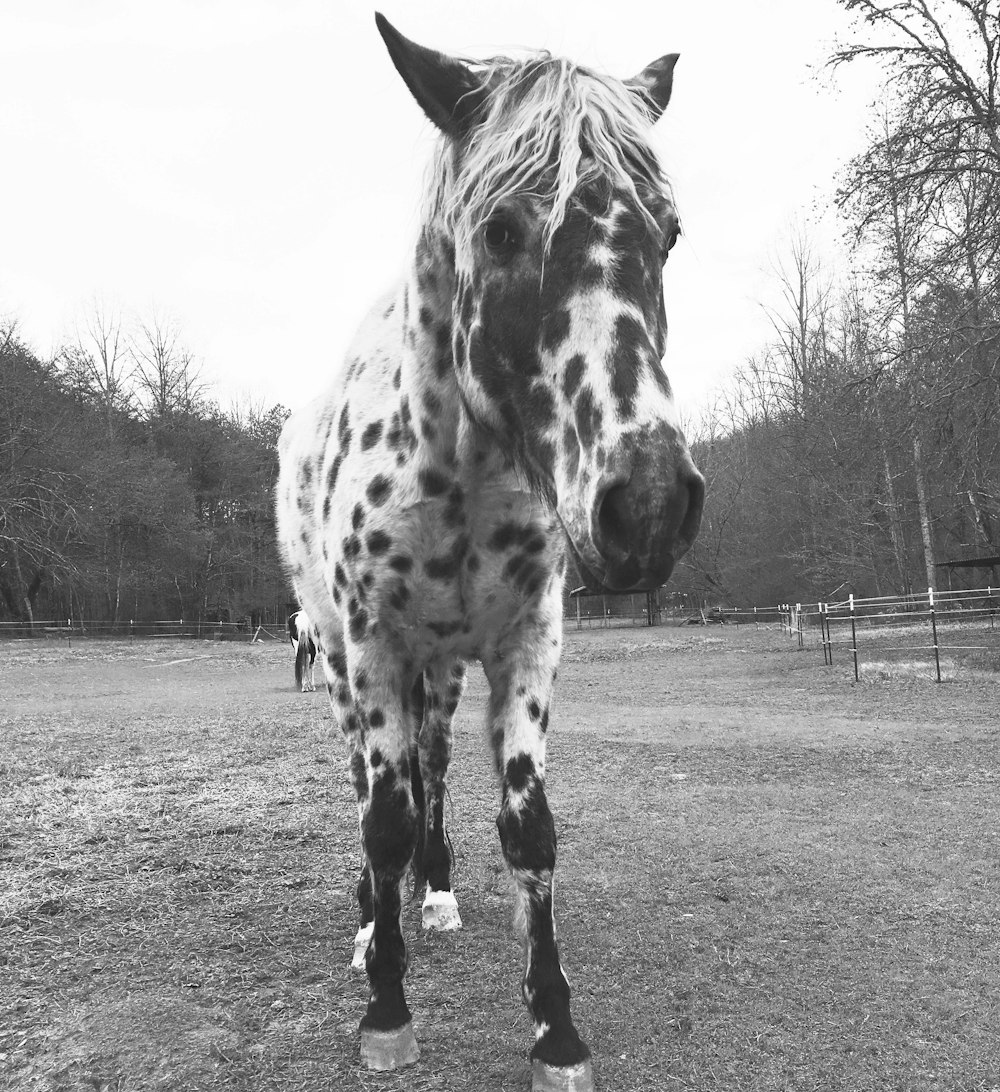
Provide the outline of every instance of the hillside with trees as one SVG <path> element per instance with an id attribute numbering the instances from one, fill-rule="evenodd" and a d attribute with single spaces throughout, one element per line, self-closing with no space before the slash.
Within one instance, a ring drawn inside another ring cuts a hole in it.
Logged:
<path id="1" fill-rule="evenodd" d="M 131 618 L 235 621 L 284 608 L 288 595 L 274 541 L 273 490 L 277 469 L 276 440 L 287 411 L 280 407 L 223 410 L 208 400 L 191 357 L 180 349 L 176 333 L 166 322 L 154 321 L 126 334 L 119 318 L 97 307 L 77 343 L 44 362 L 19 340 L 13 324 L 0 329 L 0 621 L 86 619 L 121 624 Z"/>
<path id="2" fill-rule="evenodd" d="M 847 226 L 852 272 L 838 283 L 826 276 L 806 233 L 798 234 L 778 270 L 782 304 L 772 312 L 773 344 L 746 362 L 709 417 L 696 444 L 698 462 L 707 475 L 709 501 L 702 536 L 678 578 L 712 600 L 742 604 L 824 599 L 853 590 L 858 595 L 906 594 L 940 584 L 940 561 L 997 555 L 1000 512 L 1000 91 L 1000 6 L 990 0 L 843 0 L 865 41 L 837 49 L 831 66 L 875 60 L 883 69 L 886 84 L 863 152 L 845 167 L 837 200 Z"/>

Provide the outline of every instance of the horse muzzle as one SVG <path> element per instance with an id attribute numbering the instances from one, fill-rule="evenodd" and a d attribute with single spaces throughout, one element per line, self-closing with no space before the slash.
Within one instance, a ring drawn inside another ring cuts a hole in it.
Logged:
<path id="1" fill-rule="evenodd" d="M 596 559 L 584 559 L 585 577 L 594 580 L 610 592 L 650 590 L 663 584 L 670 576 L 677 561 L 687 552 L 698 534 L 705 498 L 705 481 L 696 468 L 682 439 L 671 431 L 669 435 L 646 434 L 647 442 L 633 451 L 631 458 L 610 466 L 597 491 L 590 521 L 591 542 Z"/>

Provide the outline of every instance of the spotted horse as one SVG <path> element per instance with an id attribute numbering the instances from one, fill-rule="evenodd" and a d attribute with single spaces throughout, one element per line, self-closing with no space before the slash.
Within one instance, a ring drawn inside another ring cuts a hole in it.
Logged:
<path id="1" fill-rule="evenodd" d="M 666 55 L 624 82 L 543 53 L 473 62 L 418 46 L 377 15 L 376 22 L 398 73 L 439 133 L 418 234 L 407 273 L 365 320 L 330 392 L 289 419 L 281 438 L 277 496 L 280 545 L 296 591 L 319 633 L 331 704 L 347 739 L 363 849 L 359 940 L 371 993 L 360 1027 L 361 1055 L 372 1070 L 395 1069 L 419 1058 L 403 986 L 407 955 L 401 929 L 401 884 L 412 857 L 428 879 L 428 901 L 457 914 L 444 839 L 443 793 L 452 743 L 452 722 L 469 660 L 480 660 L 489 685 L 487 731 L 500 784 L 499 837 L 516 889 L 515 919 L 527 950 L 521 990 L 534 1024 L 532 1066 L 534 1090 L 594 1088 L 590 1055 L 571 1018 L 569 987 L 558 957 L 553 910 L 556 837 L 545 789 L 546 730 L 561 644 L 561 597 L 568 557 L 590 586 L 619 592 L 659 587 L 698 533 L 705 488 L 687 449 L 661 362 L 667 332 L 662 293 L 662 267 L 680 232 L 672 192 L 650 143 L 650 129 L 669 102 L 676 55 Z"/>
<path id="2" fill-rule="evenodd" d="M 318 649 L 317 640 L 309 617 L 305 610 L 299 610 L 288 617 L 287 624 L 289 637 L 295 656 L 295 678 L 296 684 L 302 692 L 311 692 L 315 690 L 314 679 L 314 666 Z"/>

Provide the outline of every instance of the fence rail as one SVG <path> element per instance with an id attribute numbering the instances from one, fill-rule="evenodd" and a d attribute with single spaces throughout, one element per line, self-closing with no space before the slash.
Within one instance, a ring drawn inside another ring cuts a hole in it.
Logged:
<path id="1" fill-rule="evenodd" d="M 785 633 L 803 649 L 821 649 L 825 665 L 832 665 L 836 650 L 851 657 L 856 681 L 860 679 L 863 663 L 878 663 L 905 655 L 922 657 L 933 666 L 936 680 L 942 681 L 942 658 L 962 661 L 979 652 L 985 660 L 1000 655 L 1000 588 L 990 588 L 939 592 L 932 588 L 922 595 L 857 599 L 852 596 L 842 602 L 780 605 L 780 623 Z"/>
<path id="2" fill-rule="evenodd" d="M 265 623 L 254 627 L 246 622 L 230 622 L 178 619 L 110 621 L 94 621 L 71 619 L 25 622 L 0 622 L 0 641 L 31 640 L 35 641 L 53 639 L 66 641 L 92 639 L 166 639 L 175 638 L 242 641 L 285 640 L 284 627 Z"/>

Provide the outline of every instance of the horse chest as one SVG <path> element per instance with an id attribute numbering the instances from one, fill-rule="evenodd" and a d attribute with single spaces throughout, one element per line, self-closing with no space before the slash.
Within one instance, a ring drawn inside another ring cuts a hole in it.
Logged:
<path id="1" fill-rule="evenodd" d="M 444 518 L 445 501 L 424 503 L 386 515 L 394 528 L 395 548 L 368 578 L 370 609 L 382 640 L 403 652 L 410 661 L 427 661 L 439 655 L 476 656 L 498 635 L 531 623 L 533 609 L 540 596 L 561 580 L 564 547 L 562 533 L 553 517 L 536 499 L 508 489 L 476 488 L 469 491 L 461 520 Z"/>

